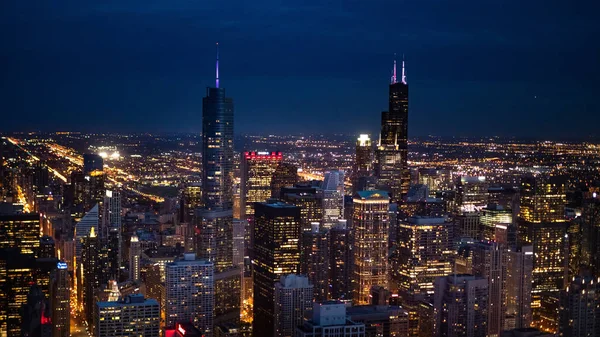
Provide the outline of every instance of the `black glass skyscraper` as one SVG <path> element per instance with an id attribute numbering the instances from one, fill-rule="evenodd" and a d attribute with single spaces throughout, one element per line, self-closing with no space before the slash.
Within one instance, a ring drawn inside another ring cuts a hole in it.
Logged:
<path id="1" fill-rule="evenodd" d="M 225 89 L 219 87 L 219 59 L 217 50 L 216 73 L 216 84 L 214 88 L 207 88 L 207 95 L 203 100 L 202 134 L 203 140 L 202 173 L 202 194 L 203 208 L 197 211 L 197 224 L 196 251 L 198 256 L 208 260 L 215 265 L 215 323 L 239 320 L 239 313 L 241 282 L 241 275 L 233 263 L 233 113 L 233 99 L 226 97 Z"/>
<path id="2" fill-rule="evenodd" d="M 406 195 L 410 186 L 410 173 L 408 169 L 407 158 L 408 122 L 408 85 L 406 81 L 404 66 L 404 60 L 402 64 L 402 74 L 401 81 L 398 81 L 396 75 L 396 63 L 394 60 L 394 67 L 393 74 L 389 88 L 389 110 L 382 112 L 380 138 L 376 155 L 376 175 L 378 179 L 378 184 L 380 188 L 390 192 L 394 201 L 401 199 L 401 196 Z"/>

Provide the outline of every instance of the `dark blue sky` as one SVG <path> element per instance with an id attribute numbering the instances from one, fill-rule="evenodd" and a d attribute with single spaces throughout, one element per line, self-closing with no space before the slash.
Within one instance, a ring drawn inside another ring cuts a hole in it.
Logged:
<path id="1" fill-rule="evenodd" d="M 0 6 L 0 114 L 0 131 L 29 130 L 133 131 L 200 131 L 201 103 L 206 87 L 214 83 L 214 42 L 221 42 L 221 84 L 235 101 L 236 132 L 286 133 L 291 132 L 378 132 L 381 111 L 387 109 L 387 89 L 394 53 L 406 54 L 408 81 L 410 85 L 410 135 L 474 136 L 493 135 L 557 138 L 595 135 L 600 121 L 600 6 L 597 0 L 476 0 L 362 0 L 242 1 L 238 0 L 46 1 L 2 0 Z"/>

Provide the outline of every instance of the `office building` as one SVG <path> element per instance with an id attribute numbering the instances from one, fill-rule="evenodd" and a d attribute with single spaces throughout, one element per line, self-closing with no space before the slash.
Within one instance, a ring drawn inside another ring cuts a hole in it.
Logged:
<path id="1" fill-rule="evenodd" d="M 165 298 L 166 307 L 165 310 L 165 323 L 166 327 L 174 327 L 177 322 L 192 322 L 194 326 L 207 336 L 213 336 L 213 320 L 215 301 L 214 265 L 208 261 L 196 259 L 196 256 L 192 253 L 186 253 L 183 258 L 166 265 Z"/>
<path id="2" fill-rule="evenodd" d="M 159 303 L 153 299 L 145 299 L 143 295 L 137 294 L 131 294 L 118 301 L 96 303 L 95 326 L 95 336 L 101 337 L 130 336 L 160 337 L 160 316 Z"/>
<path id="3" fill-rule="evenodd" d="M 312 229 L 312 223 L 321 223 L 323 219 L 323 198 L 322 191 L 308 185 L 303 185 L 297 184 L 293 187 L 282 188 L 281 193 L 281 199 L 286 202 L 300 207 L 301 211 L 301 224 L 302 232 L 310 232 Z"/>
<path id="4" fill-rule="evenodd" d="M 280 282 L 275 284 L 275 318 L 276 336 L 281 337 L 294 337 L 296 327 L 303 325 L 305 316 L 312 310 L 313 296 L 313 287 L 310 283 L 308 278 L 300 275 L 290 274 L 291 275 L 282 276 Z"/>
<path id="5" fill-rule="evenodd" d="M 27 295 L 27 301 L 21 308 L 21 336 L 50 336 L 52 333 L 52 328 L 50 306 L 49 302 L 41 288 L 37 285 L 32 285 Z"/>
<path id="6" fill-rule="evenodd" d="M 532 313 L 531 309 L 532 297 L 532 291 L 533 263 L 534 259 L 532 246 L 511 247 L 506 253 L 506 308 L 505 329 L 516 329 L 529 327 L 532 321 Z"/>
<path id="7" fill-rule="evenodd" d="M 583 201 L 583 207 L 581 219 L 581 253 L 580 264 L 586 266 L 590 273 L 594 275 L 600 275 L 600 199 L 596 198 L 589 198 Z"/>
<path id="8" fill-rule="evenodd" d="M 329 262 L 329 231 L 326 229 L 319 229 L 319 223 L 314 223 L 311 232 L 306 232 L 302 233 L 302 251 L 300 263 L 300 273 L 307 276 L 309 281 L 314 287 L 314 300 L 317 302 L 322 302 L 329 299 L 329 273 L 330 269 Z"/>
<path id="9" fill-rule="evenodd" d="M 488 205 L 488 192 L 489 184 L 487 181 L 485 176 L 461 176 L 457 181 L 457 193 L 459 208 L 462 212 L 471 212 L 478 211 Z"/>
<path id="10" fill-rule="evenodd" d="M 551 222 L 560 222 L 565 221 L 565 216 L 564 209 L 566 202 L 566 178 L 559 176 L 528 176 L 521 179 L 520 202 L 520 211 L 519 216 L 525 221 L 534 223 Z"/>
<path id="11" fill-rule="evenodd" d="M 46 259 L 54 258 L 56 254 L 55 253 L 56 248 L 54 239 L 52 237 L 44 235 L 45 236 L 42 236 L 40 240 L 40 244 L 38 256 L 39 258 Z"/>
<path id="12" fill-rule="evenodd" d="M 70 317 L 71 312 L 70 299 L 71 280 L 66 263 L 61 261 L 57 265 L 51 276 L 50 296 L 51 306 L 51 319 L 53 327 L 52 336 L 57 337 L 70 337 Z"/>
<path id="13" fill-rule="evenodd" d="M 346 309 L 348 318 L 352 321 L 358 323 L 363 323 L 365 326 L 365 337 L 408 337 L 409 325 L 409 315 L 407 311 L 401 307 L 392 305 L 365 305 L 363 306 L 353 306 Z"/>
<path id="14" fill-rule="evenodd" d="M 389 196 L 387 192 L 378 190 L 372 191 L 360 191 L 355 194 L 353 200 L 353 210 L 354 254 L 354 273 L 353 277 L 354 287 L 353 302 L 358 305 L 369 304 L 369 295 L 372 287 L 378 285 L 387 288 L 388 282 L 388 238 L 389 216 L 388 210 L 389 202 Z"/>
<path id="15" fill-rule="evenodd" d="M 82 217 L 75 227 L 75 256 L 76 260 L 81 258 L 81 250 L 82 252 L 81 244 L 82 240 L 90 235 L 92 227 L 97 234 L 99 227 L 98 229 L 99 221 L 99 213 L 98 204 L 96 204 Z M 79 261 L 76 262 L 79 263 Z"/>
<path id="16" fill-rule="evenodd" d="M 222 324 L 215 326 L 215 337 L 252 337 L 252 329 L 250 324 L 244 323 L 236 324 L 230 323 Z"/>
<path id="17" fill-rule="evenodd" d="M 322 222 L 324 228 L 329 229 L 337 224 L 338 220 L 343 219 L 344 213 L 344 191 L 345 187 L 344 182 L 344 171 L 334 170 L 336 171 L 329 171 L 325 172 L 324 179 L 322 184 L 323 196 L 323 218 Z"/>
<path id="18" fill-rule="evenodd" d="M 424 168 L 419 168 L 417 172 L 418 174 L 418 184 L 422 184 L 427 186 L 429 193 L 429 197 L 435 197 L 437 192 L 446 190 L 451 189 L 452 185 L 451 175 L 450 171 L 446 169 Z"/>
<path id="19" fill-rule="evenodd" d="M 389 110 L 382 112 L 381 125 L 381 131 L 378 146 L 376 152 L 376 159 L 375 174 L 378 180 L 378 185 L 383 189 L 389 192 L 393 201 L 399 201 L 403 196 L 407 194 L 410 186 L 410 172 L 408 168 L 407 159 L 408 151 L 407 147 L 408 139 L 408 105 L 409 93 L 404 70 L 404 60 L 402 64 L 402 76 L 400 81 L 397 80 L 396 71 L 396 61 L 394 61 L 394 71 L 389 88 Z"/>
<path id="20" fill-rule="evenodd" d="M 354 322 L 348 318 L 346 311 L 346 304 L 338 301 L 329 301 L 322 303 L 313 303 L 312 315 L 312 319 L 305 321 L 303 325 L 296 328 L 296 337 L 365 337 L 365 324 Z"/>
<path id="21" fill-rule="evenodd" d="M 559 336 L 572 337 L 596 337 L 600 336 L 600 278 L 588 275 L 574 277 L 567 288 L 561 292 L 560 301 L 560 313 Z"/>
<path id="22" fill-rule="evenodd" d="M 93 313 L 95 301 L 95 292 L 100 286 L 102 267 L 99 256 L 100 245 L 95 228 L 92 227 L 89 236 L 82 239 L 82 250 L 81 259 L 78 263 L 77 283 L 78 297 L 78 304 L 83 311 L 83 316 L 90 327 L 93 323 Z"/>
<path id="23" fill-rule="evenodd" d="M 5 248 L 18 248 L 22 254 L 29 254 L 37 256 L 39 254 L 40 244 L 40 215 L 37 213 L 29 213 L 27 214 L 10 214 L 0 215 L 0 249 Z"/>
<path id="24" fill-rule="evenodd" d="M 476 240 L 481 237 L 480 226 L 481 228 L 481 218 L 480 213 L 476 212 L 465 212 L 455 217 L 456 225 L 456 239 L 464 238 L 468 238 Z"/>
<path id="25" fill-rule="evenodd" d="M 0 333 L 6 336 L 21 336 L 21 307 L 27 303 L 27 298 L 31 285 L 36 284 L 36 270 L 35 259 L 32 254 L 21 254 L 19 248 L 4 248 L 0 250 Z"/>
<path id="26" fill-rule="evenodd" d="M 298 171 L 298 167 L 290 163 L 283 162 L 279 162 L 279 163 L 273 175 L 271 182 L 271 197 L 277 199 L 281 199 L 281 189 L 284 187 L 291 187 L 295 185 L 299 180 Z"/>
<path id="27" fill-rule="evenodd" d="M 365 178 L 373 176 L 373 149 L 371 140 L 368 134 L 361 134 L 356 142 L 355 151 L 355 161 L 352 176 L 352 189 L 353 193 L 367 189 L 364 183 Z"/>
<path id="28" fill-rule="evenodd" d="M 352 287 L 351 283 L 352 277 L 352 246 L 350 242 L 350 231 L 347 227 L 347 220 L 342 220 L 334 227 L 329 232 L 329 256 L 330 260 L 329 264 L 330 278 L 330 298 L 337 300 L 349 300 L 352 296 Z"/>
<path id="29" fill-rule="evenodd" d="M 241 206 L 241 219 L 246 219 L 254 215 L 254 203 L 259 202 L 264 202 L 271 197 L 271 186 L 272 180 L 277 169 L 282 161 L 283 157 L 282 152 L 267 152 L 247 151 L 242 153 L 240 170 L 241 174 L 240 188 Z"/>
<path id="30" fill-rule="evenodd" d="M 456 274 L 438 278 L 435 281 L 435 294 L 434 299 L 435 321 L 434 336 L 450 336 L 483 337 L 487 336 L 487 320 L 488 316 L 487 312 L 489 307 L 488 298 L 488 281 L 486 278 L 460 274 Z"/>
<path id="31" fill-rule="evenodd" d="M 555 335 L 553 334 L 544 332 L 534 328 L 526 327 L 528 328 L 519 328 L 508 330 L 502 332 L 501 337 L 555 337 Z"/>
<path id="32" fill-rule="evenodd" d="M 275 283 L 279 281 L 282 276 L 299 272 L 301 230 L 300 225 L 300 207 L 276 201 L 269 201 L 268 203 L 255 203 L 255 224 L 254 229 L 255 247 L 255 257 L 253 261 L 253 294 L 254 306 L 253 333 L 257 336 L 275 336 Z"/>
<path id="33" fill-rule="evenodd" d="M 479 239 L 493 241 L 498 241 L 499 238 L 496 238 L 496 231 L 498 226 L 504 227 L 508 228 L 514 224 L 513 219 L 513 213 L 511 209 L 506 209 L 502 206 L 497 204 L 488 204 L 488 206 L 481 209 L 481 226 L 480 235 Z"/>
<path id="34" fill-rule="evenodd" d="M 102 243 L 110 253 L 108 253 L 109 257 L 107 265 L 106 272 L 111 275 L 112 278 L 118 278 L 118 272 L 122 258 L 122 248 L 123 244 L 122 239 L 122 233 L 121 202 L 122 204 L 120 191 L 108 190 L 105 193 L 104 199 L 102 207 L 103 212 L 102 221 L 101 235 L 100 235 Z"/>

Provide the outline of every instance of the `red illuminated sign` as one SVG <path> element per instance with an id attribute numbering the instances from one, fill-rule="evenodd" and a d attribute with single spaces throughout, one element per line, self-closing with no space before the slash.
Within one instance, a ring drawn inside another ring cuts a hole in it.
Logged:
<path id="1" fill-rule="evenodd" d="M 186 331 L 179 323 L 177 328 L 179 332 L 183 335 L 187 334 L 186 333 Z"/>

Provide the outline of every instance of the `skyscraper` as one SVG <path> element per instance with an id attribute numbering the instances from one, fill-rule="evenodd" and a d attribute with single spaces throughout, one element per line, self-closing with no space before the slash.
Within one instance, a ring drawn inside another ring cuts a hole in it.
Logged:
<path id="1" fill-rule="evenodd" d="M 129 279 L 133 281 L 140 281 L 141 257 L 142 252 L 141 249 L 141 245 L 139 239 L 134 232 L 130 240 L 129 261 Z"/>
<path id="2" fill-rule="evenodd" d="M 65 262 L 59 262 L 56 268 L 53 272 L 51 278 L 50 298 L 51 304 L 51 318 L 53 326 L 52 336 L 59 337 L 70 337 L 70 277 L 67 266 Z"/>
<path id="3" fill-rule="evenodd" d="M 103 209 L 102 226 L 100 233 L 102 244 L 112 253 L 108 254 L 110 258 L 108 262 L 110 271 L 109 272 L 113 278 L 118 278 L 118 271 L 122 258 L 122 234 L 121 203 L 121 194 L 119 191 L 107 190 L 105 194 L 102 209 Z"/>
<path id="4" fill-rule="evenodd" d="M 532 292 L 533 254 L 533 246 L 523 246 L 521 247 L 514 247 L 507 252 L 506 267 L 507 274 L 506 277 L 506 308 L 505 329 L 526 328 L 530 326 L 532 319 L 531 305 L 532 301 Z"/>
<path id="5" fill-rule="evenodd" d="M 82 239 L 89 236 L 93 227 L 96 233 L 98 232 L 99 216 L 98 205 L 96 204 L 93 208 L 88 211 L 82 219 L 76 224 L 75 229 L 75 254 L 76 260 L 81 258 L 81 245 Z M 77 261 L 78 264 L 81 261 Z"/>
<path id="6" fill-rule="evenodd" d="M 373 150 L 371 140 L 368 134 L 361 134 L 356 142 L 355 153 L 355 161 L 352 176 L 352 181 L 353 193 L 366 189 L 364 185 L 364 179 L 373 175 Z"/>
<path id="7" fill-rule="evenodd" d="M 96 302 L 96 306 L 94 323 L 95 327 L 95 336 L 99 337 L 130 336 L 159 337 L 160 312 L 159 307 L 159 303 L 154 299 L 145 299 L 143 295 L 139 294 L 131 294 L 118 301 L 108 302 Z"/>
<path id="8" fill-rule="evenodd" d="M 286 202 L 298 206 L 301 210 L 301 232 L 310 232 L 312 229 L 312 223 L 316 222 L 321 223 L 323 219 L 323 200 L 321 190 L 314 187 L 298 184 L 293 187 L 282 188 L 281 193 L 281 199 Z"/>
<path id="9" fill-rule="evenodd" d="M 311 232 L 302 232 L 302 251 L 300 267 L 300 273 L 307 276 L 314 289 L 314 300 L 318 302 L 326 301 L 329 297 L 329 273 L 330 269 L 329 262 L 329 233 L 327 229 L 320 228 L 319 223 L 314 223 Z"/>
<path id="10" fill-rule="evenodd" d="M 89 326 L 92 326 L 94 316 L 95 292 L 100 286 L 100 280 L 102 264 L 100 262 L 98 257 L 100 248 L 99 241 L 93 226 L 88 236 L 82 239 L 82 248 L 81 261 L 78 262 L 78 273 L 77 277 L 78 283 L 77 287 L 79 295 L 78 305 L 83 309 L 83 316 Z"/>
<path id="11" fill-rule="evenodd" d="M 338 301 L 329 301 L 324 303 L 313 303 L 312 319 L 304 322 L 302 326 L 296 328 L 296 337 L 365 337 L 365 324 L 354 322 L 348 318 L 346 311 L 346 304 Z"/>
<path id="12" fill-rule="evenodd" d="M 203 208 L 197 212 L 198 230 L 196 251 L 199 258 L 205 259 L 214 264 L 215 272 L 215 316 L 216 322 L 231 320 L 235 321 L 239 320 L 239 310 L 241 291 L 241 273 L 233 263 L 233 130 L 234 114 L 233 99 L 226 97 L 225 89 L 219 86 L 219 56 L 217 43 L 216 77 L 215 88 L 207 88 L 207 95 L 203 100 L 202 133 L 203 144 L 202 169 L 202 198 Z"/>
<path id="13" fill-rule="evenodd" d="M 600 279 L 589 275 L 574 277 L 567 288 L 561 292 L 560 303 L 560 321 L 559 336 L 570 337 L 596 337 L 600 336 Z"/>
<path id="14" fill-rule="evenodd" d="M 351 299 L 352 293 L 351 281 L 352 277 L 351 268 L 352 262 L 352 252 L 350 240 L 350 231 L 347 227 L 347 220 L 342 220 L 333 228 L 329 232 L 330 237 L 329 241 L 330 245 L 329 251 L 330 263 L 330 298 L 340 300 Z"/>
<path id="15" fill-rule="evenodd" d="M 487 336 L 487 312 L 489 305 L 487 296 L 488 294 L 488 282 L 486 278 L 469 275 L 451 275 L 435 279 L 434 311 L 435 310 L 435 337 L 449 336 L 482 337 Z"/>
<path id="16" fill-rule="evenodd" d="M 22 254 L 29 254 L 36 255 L 39 253 L 40 241 L 40 215 L 37 213 L 32 213 L 28 214 L 12 214 L 0 215 L 0 248 L 18 248 Z"/>
<path id="17" fill-rule="evenodd" d="M 291 274 L 281 277 L 280 282 L 275 283 L 275 316 L 276 336 L 281 337 L 294 337 L 296 327 L 301 326 L 307 313 L 312 310 L 313 296 L 313 287 L 310 283 L 308 278 L 300 275 Z"/>
<path id="18" fill-rule="evenodd" d="M 408 85 L 406 81 L 404 62 L 402 64 L 402 76 L 400 81 L 397 80 L 396 71 L 396 61 L 394 61 L 393 75 L 389 87 L 389 110 L 382 112 L 380 138 L 376 153 L 376 175 L 378 179 L 378 184 L 387 191 L 391 193 L 392 200 L 396 201 L 400 200 L 402 196 L 407 194 L 410 186 L 410 173 L 407 162 L 408 126 L 408 104 L 409 96 Z"/>
<path id="19" fill-rule="evenodd" d="M 341 219 L 343 219 L 344 213 L 344 171 L 333 170 L 325 172 L 322 188 L 323 192 L 323 227 L 329 229 Z"/>
<path id="20" fill-rule="evenodd" d="M 212 336 L 214 308 L 215 304 L 214 273 L 214 267 L 212 263 L 205 260 L 198 260 L 193 253 L 185 253 L 184 258 L 166 265 L 165 300 L 166 306 L 165 310 L 166 328 L 175 327 L 176 322 L 192 322 L 196 328 L 209 337 Z"/>
<path id="21" fill-rule="evenodd" d="M 242 219 L 246 219 L 254 214 L 254 202 L 263 202 L 271 197 L 271 185 L 274 174 L 282 161 L 283 157 L 281 152 L 264 152 L 248 151 L 242 153 L 241 160 L 241 179 L 240 190 Z"/>
<path id="22" fill-rule="evenodd" d="M 389 215 L 388 211 L 389 201 L 389 194 L 384 191 L 375 190 L 373 191 L 360 191 L 355 194 L 353 200 L 354 207 L 353 214 L 353 224 L 355 252 L 354 257 L 354 273 L 353 277 L 354 289 L 353 302 L 357 304 L 370 304 L 369 295 L 372 287 L 378 285 L 388 288 L 388 237 Z"/>
<path id="23" fill-rule="evenodd" d="M 298 273 L 299 269 L 301 232 L 300 225 L 300 207 L 280 202 L 271 201 L 266 203 L 255 203 L 255 224 L 254 228 L 255 252 L 253 275 L 254 281 L 254 310 L 253 335 L 268 337 L 275 336 L 275 283 L 279 281 L 281 276 Z"/>
<path id="24" fill-rule="evenodd" d="M 273 175 L 271 182 L 271 197 L 277 199 L 281 198 L 280 192 L 282 187 L 290 187 L 299 182 L 298 171 L 298 167 L 290 163 L 280 162 Z"/>
<path id="25" fill-rule="evenodd" d="M 487 181 L 485 176 L 461 176 L 457 182 L 457 188 L 459 207 L 462 212 L 471 212 L 478 211 L 488 204 L 488 192 L 489 184 Z"/>

